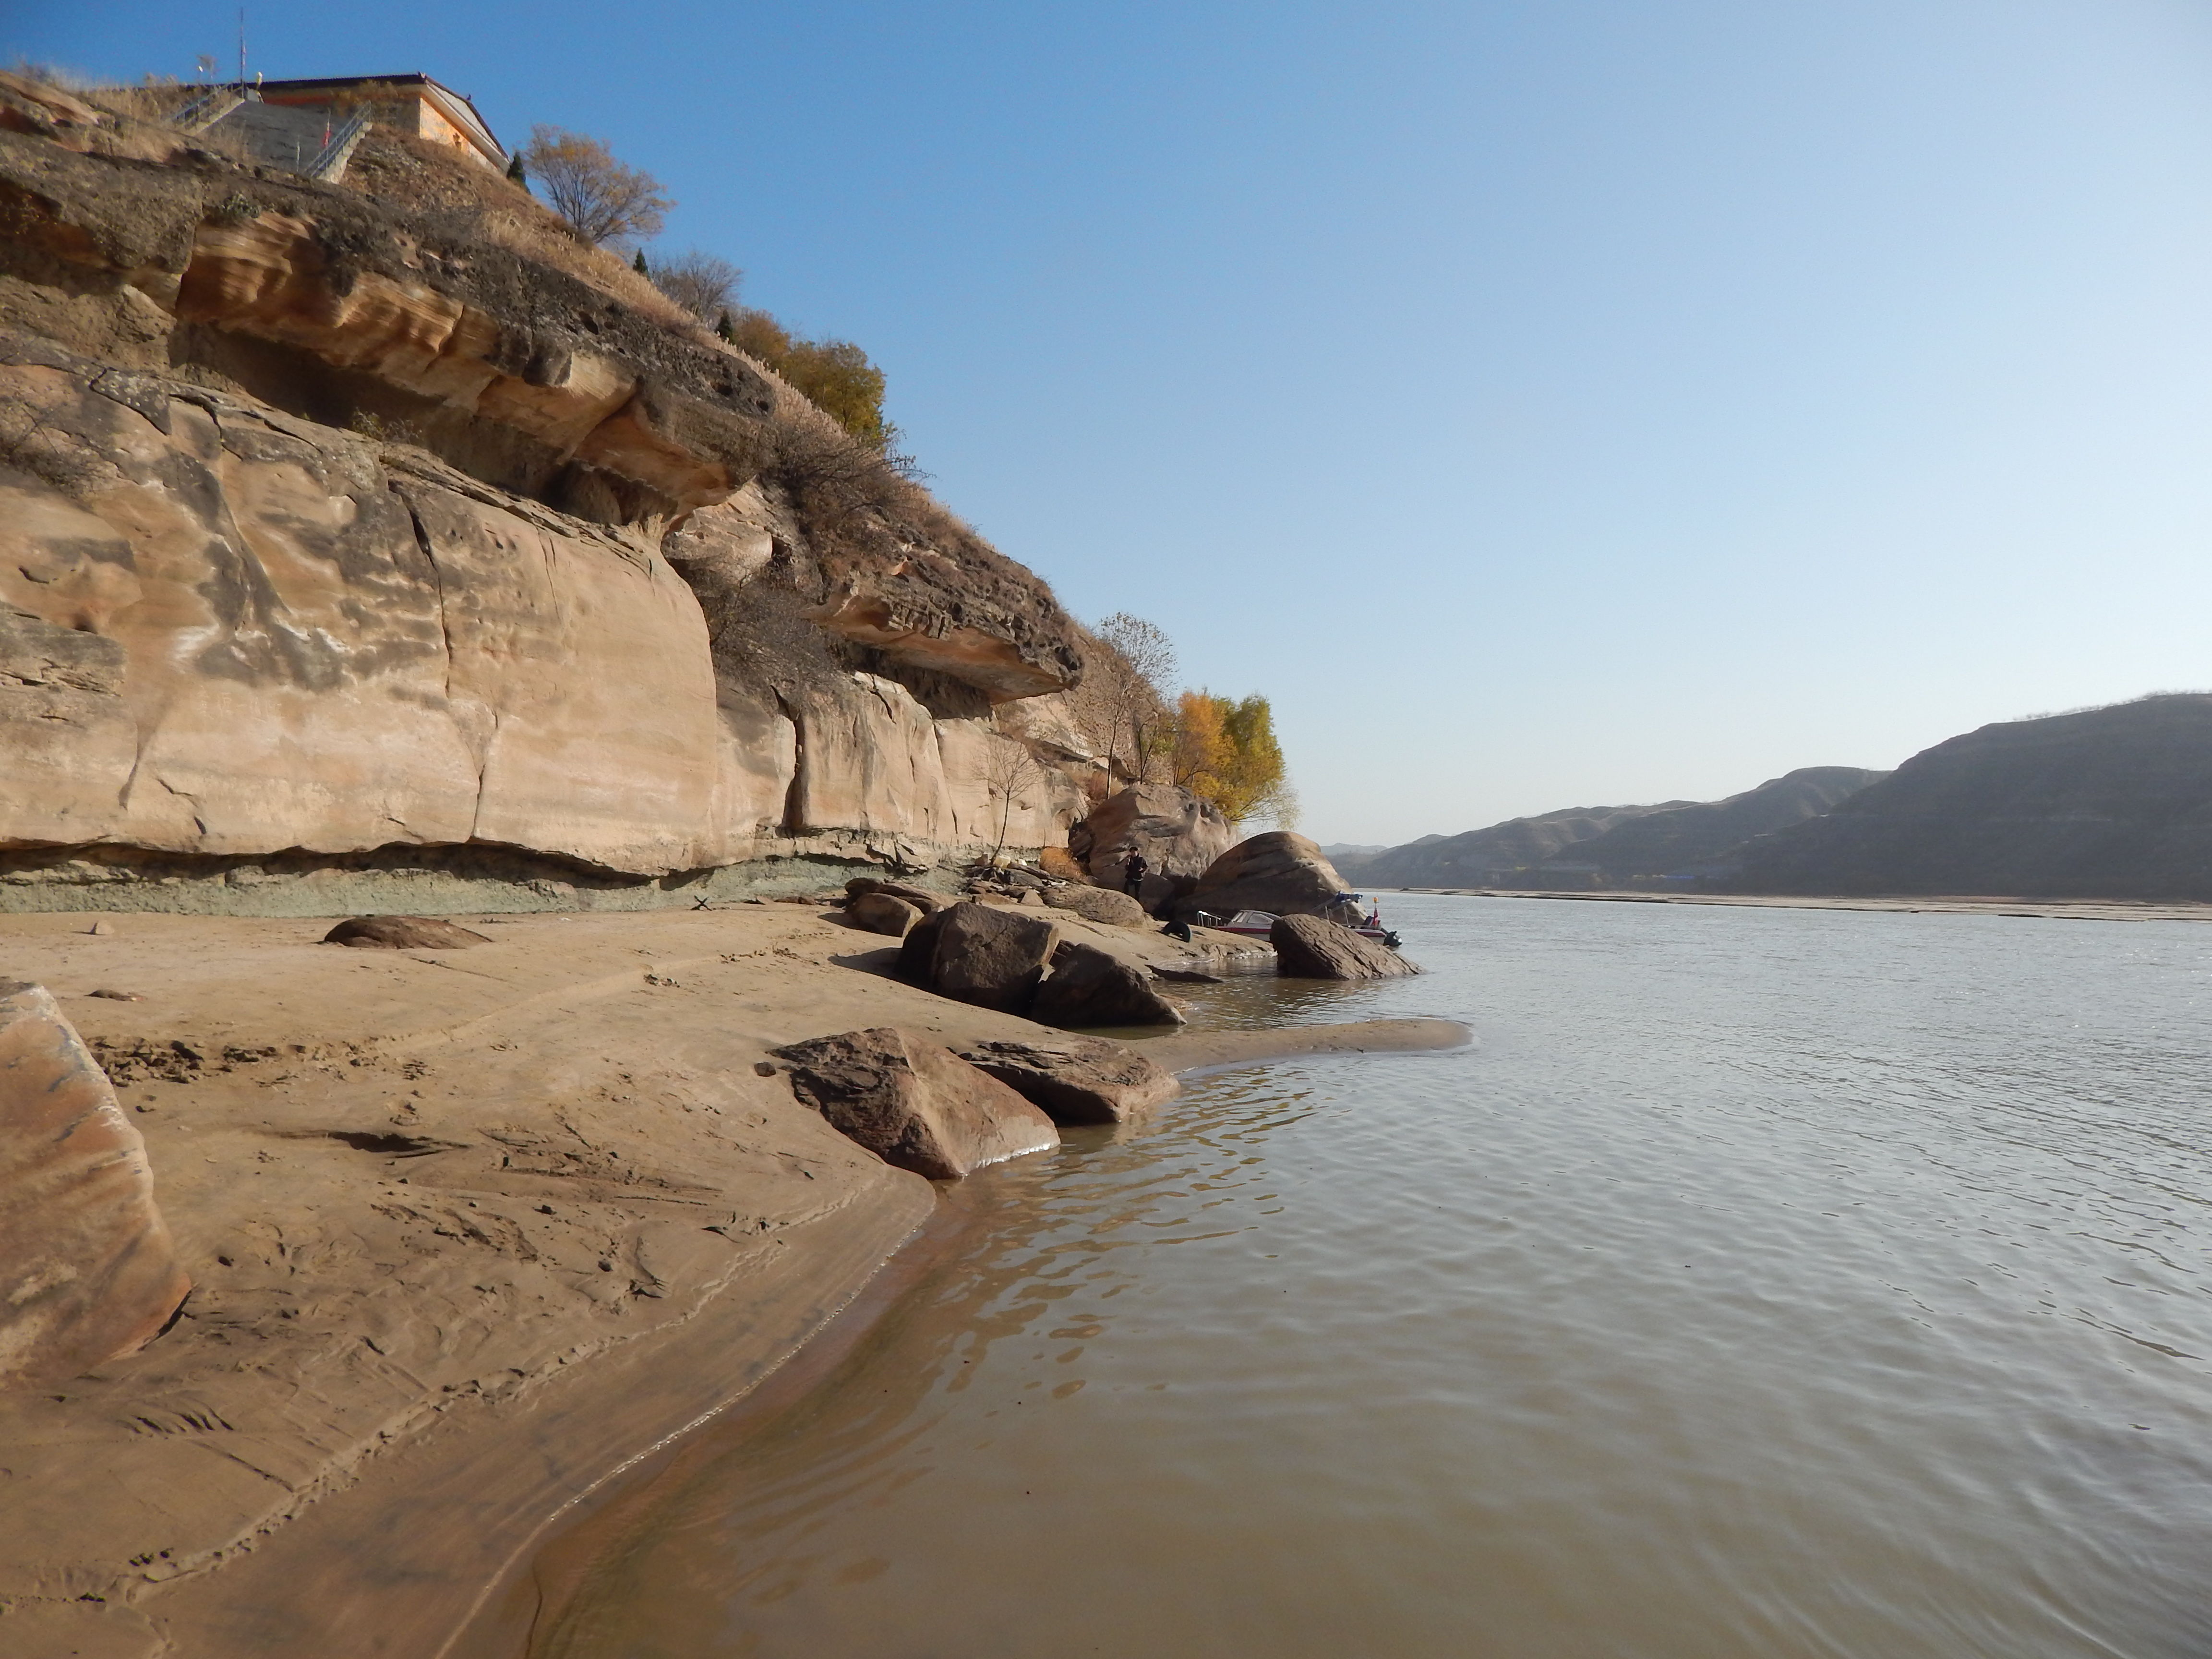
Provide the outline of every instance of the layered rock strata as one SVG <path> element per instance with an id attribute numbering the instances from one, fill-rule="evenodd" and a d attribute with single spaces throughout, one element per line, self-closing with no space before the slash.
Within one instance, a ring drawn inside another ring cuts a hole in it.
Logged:
<path id="1" fill-rule="evenodd" d="M 988 844 L 1062 845 L 1095 768 L 1060 703 L 1080 672 L 1073 629 L 1043 584 L 854 447 L 788 388 L 700 331 L 671 325 L 498 239 L 483 212 L 398 212 L 348 190 L 244 167 L 10 81 L 0 137 L 0 735 L 16 763 L 0 781 L 0 908 L 79 904 L 323 914 L 361 908 L 625 908 L 743 892 L 713 873 L 772 860 L 918 867 Z"/>

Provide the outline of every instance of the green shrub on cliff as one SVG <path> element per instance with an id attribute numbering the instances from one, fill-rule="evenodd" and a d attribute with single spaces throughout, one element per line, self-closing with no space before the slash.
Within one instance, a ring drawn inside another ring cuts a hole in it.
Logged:
<path id="1" fill-rule="evenodd" d="M 731 338 L 738 349 L 768 366 L 866 446 L 887 455 L 893 450 L 898 432 L 884 416 L 884 376 L 857 343 L 838 340 L 809 341 L 796 336 L 766 312 L 746 307 L 735 317 Z"/>

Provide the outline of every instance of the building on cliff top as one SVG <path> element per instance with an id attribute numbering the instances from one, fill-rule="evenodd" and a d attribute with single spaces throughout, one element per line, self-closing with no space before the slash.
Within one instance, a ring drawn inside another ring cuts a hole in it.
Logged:
<path id="1" fill-rule="evenodd" d="M 365 125 L 375 125 L 436 143 L 496 171 L 507 167 L 507 154 L 467 95 L 453 91 L 422 72 L 398 75 L 259 82 L 207 128 L 237 136 L 262 162 L 333 181 L 342 175 L 353 139 Z"/>

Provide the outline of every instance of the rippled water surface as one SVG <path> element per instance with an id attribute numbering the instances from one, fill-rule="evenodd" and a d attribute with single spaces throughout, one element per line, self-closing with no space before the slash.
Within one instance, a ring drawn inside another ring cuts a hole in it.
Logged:
<path id="1" fill-rule="evenodd" d="M 1245 982 L 1205 991 L 1213 1024 L 1443 1013 L 1472 1024 L 1481 1046 L 1447 1056 L 1334 1057 L 1218 1073 L 1136 1133 L 1076 1132 L 1063 1150 L 989 1171 L 949 1194 L 974 1224 L 817 1388 L 712 1431 L 628 1514 L 538 1650 L 566 1659 L 1018 1659 L 1101 1654 L 1113 1659 L 1995 1659 L 2212 1655 L 2212 928 L 2175 925 L 1405 896 L 1388 906 L 1426 976 L 1354 988 Z"/>

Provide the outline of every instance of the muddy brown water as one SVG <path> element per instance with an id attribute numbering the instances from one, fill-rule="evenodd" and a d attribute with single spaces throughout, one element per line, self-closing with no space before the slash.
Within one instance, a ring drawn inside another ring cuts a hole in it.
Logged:
<path id="1" fill-rule="evenodd" d="M 1468 1020 L 1481 1046 L 1453 1054 L 1323 1057 L 1216 1073 L 1140 1131 L 1089 1132 L 953 1189 L 950 1226 L 891 1302 L 806 1380 L 702 1433 L 657 1480 L 562 1540 L 575 1571 L 531 1644 L 540 1659 L 2185 1659 L 2212 1653 L 2212 930 L 2169 924 L 1406 897 L 1388 905 L 1425 977 L 1353 988 L 1244 981 L 1205 990 L 1200 1018 L 1226 1024 L 1435 1013 Z"/>

